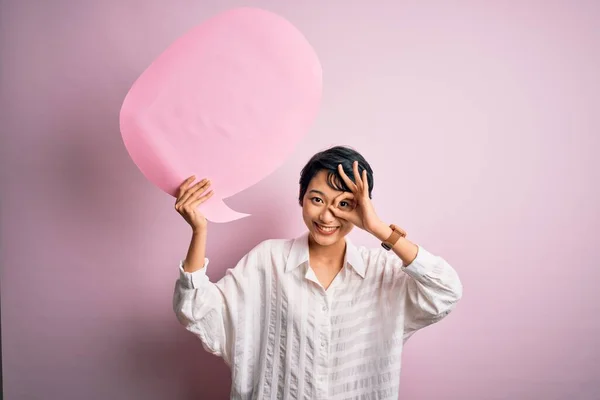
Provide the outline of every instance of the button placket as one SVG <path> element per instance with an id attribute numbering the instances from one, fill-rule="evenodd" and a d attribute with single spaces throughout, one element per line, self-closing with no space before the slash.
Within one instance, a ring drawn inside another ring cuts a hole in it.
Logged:
<path id="1" fill-rule="evenodd" d="M 330 311 L 330 307 L 328 303 L 328 297 L 326 293 L 321 299 L 322 303 L 321 309 L 322 313 L 320 320 L 321 331 L 318 337 L 320 343 L 319 350 L 322 369 L 318 377 L 318 382 L 323 389 L 325 394 L 328 392 L 328 387 L 329 343 L 329 339 L 331 332 L 331 324 L 329 312 Z"/>

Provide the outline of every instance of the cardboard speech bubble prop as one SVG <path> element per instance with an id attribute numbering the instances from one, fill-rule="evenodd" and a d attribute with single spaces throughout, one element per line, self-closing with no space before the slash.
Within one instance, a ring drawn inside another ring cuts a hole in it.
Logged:
<path id="1" fill-rule="evenodd" d="M 223 200 L 258 182 L 283 164 L 297 144 L 308 131 L 317 114 L 322 92 L 322 70 L 317 56 L 305 37 L 288 21 L 271 12 L 252 8 L 240 8 L 227 11 L 211 18 L 180 37 L 157 58 L 134 83 L 124 100 L 120 114 L 121 134 L 130 157 L 148 180 L 168 194 L 177 196 L 177 189 L 188 176 L 196 175 L 197 179 L 209 178 L 215 194 L 199 208 L 211 222 L 227 222 L 247 216 L 229 208 Z"/>

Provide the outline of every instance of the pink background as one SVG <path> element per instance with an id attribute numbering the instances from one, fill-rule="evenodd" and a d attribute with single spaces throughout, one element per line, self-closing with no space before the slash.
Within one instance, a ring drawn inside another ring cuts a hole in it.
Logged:
<path id="1" fill-rule="evenodd" d="M 311 131 L 284 166 L 258 184 L 226 201 L 236 210 L 254 215 L 234 223 L 210 226 L 211 278 L 217 279 L 257 242 L 272 237 L 293 237 L 304 230 L 296 198 L 299 170 L 313 153 L 334 144 L 350 144 L 362 152 L 376 170 L 375 205 L 382 219 L 402 225 L 413 240 L 447 259 L 459 271 L 466 291 L 458 309 L 439 325 L 423 330 L 406 344 L 401 390 L 403 399 L 597 399 L 600 395 L 600 310 L 597 291 L 600 273 L 597 251 L 600 223 L 599 105 L 600 101 L 600 3 L 593 1 L 403 1 L 206 1 L 162 0 L 46 1 L 4 0 L 0 9 L 1 71 L 1 246 L 2 344 L 5 399 L 217 399 L 229 396 L 229 371 L 223 362 L 203 351 L 200 342 L 178 325 L 170 305 L 178 260 L 185 255 L 191 230 L 173 209 L 173 199 L 147 182 L 128 156 L 118 130 L 118 114 L 124 95 L 140 72 L 177 37 L 196 24 L 222 10 L 240 5 L 262 6 L 283 15 L 305 34 L 321 58 L 324 72 L 324 96 L 320 114 Z M 355 242 L 376 246 L 378 242 L 357 231 Z"/>

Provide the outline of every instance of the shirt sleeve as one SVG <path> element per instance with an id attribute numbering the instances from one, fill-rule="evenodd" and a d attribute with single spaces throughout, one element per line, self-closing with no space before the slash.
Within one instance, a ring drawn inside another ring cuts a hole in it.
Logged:
<path id="1" fill-rule="evenodd" d="M 228 269 L 224 277 L 215 283 L 211 282 L 206 274 L 209 259 L 206 259 L 204 268 L 191 273 L 183 271 L 183 260 L 179 264 L 179 277 L 176 281 L 173 298 L 173 308 L 179 322 L 189 331 L 200 339 L 205 350 L 224 359 L 227 364 L 231 366 L 231 358 L 233 350 L 233 339 L 239 306 L 244 297 L 244 287 L 245 275 L 254 269 L 255 257 L 252 252 L 242 258 L 234 269 Z"/>
<path id="2" fill-rule="evenodd" d="M 457 273 L 449 263 L 442 258 L 431 253 L 419 245 L 416 257 L 411 264 L 401 266 L 400 270 L 405 274 L 402 284 L 401 294 L 404 300 L 404 340 L 408 339 L 414 332 L 440 320 L 452 311 L 462 296 L 463 289 L 462 284 Z"/>

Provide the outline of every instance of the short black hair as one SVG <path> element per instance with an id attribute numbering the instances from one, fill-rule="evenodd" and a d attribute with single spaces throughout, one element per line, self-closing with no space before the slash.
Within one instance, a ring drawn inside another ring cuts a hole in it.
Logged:
<path id="1" fill-rule="evenodd" d="M 354 182 L 353 162 L 358 160 L 358 168 L 361 175 L 363 170 L 367 170 L 367 179 L 369 187 L 369 198 L 372 198 L 372 191 L 374 186 L 373 173 L 372 168 L 362 155 L 350 147 L 344 146 L 335 146 L 315 154 L 308 162 L 301 171 L 299 183 L 300 187 L 299 194 L 299 203 L 301 206 L 309 184 L 313 177 L 321 170 L 325 170 L 328 174 L 327 179 L 328 184 L 332 189 L 349 192 L 351 191 L 343 180 L 338 171 L 338 165 L 341 164 L 346 175 Z"/>

